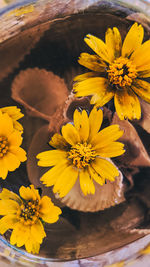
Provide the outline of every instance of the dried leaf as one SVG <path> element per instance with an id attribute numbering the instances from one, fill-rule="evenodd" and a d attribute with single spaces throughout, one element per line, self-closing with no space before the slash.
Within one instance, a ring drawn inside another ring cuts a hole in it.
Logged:
<path id="1" fill-rule="evenodd" d="M 102 186 L 101 186 L 96 183 L 95 184 L 95 194 L 93 195 L 89 194 L 91 195 L 84 196 L 84 195 L 81 190 L 79 182 L 79 178 L 76 183 L 69 193 L 63 198 L 60 199 L 62 203 L 66 204 L 69 208 L 76 209 L 80 211 L 89 212 L 95 212 L 101 210 L 103 210 L 112 206 L 114 206 L 124 201 L 123 192 L 124 192 L 123 183 L 122 185 L 123 177 L 121 173 L 121 171 L 119 177 L 116 177 L 115 181 L 113 182 L 107 181 L 107 183 Z M 57 194 L 56 197 L 58 197 Z"/>
<path id="2" fill-rule="evenodd" d="M 46 188 L 42 183 L 40 180 L 41 176 L 50 168 L 40 167 L 37 164 L 37 162 L 36 155 L 41 152 L 46 151 L 44 150 L 49 150 L 49 147 L 48 142 L 50 138 L 50 134 L 48 130 L 48 124 L 46 124 L 39 129 L 33 137 L 33 138 L 28 151 L 27 168 L 28 177 L 30 182 L 37 188 L 42 188 L 42 193 L 43 195 L 47 195 L 52 198 L 53 203 L 57 205 L 62 206 L 62 205 L 59 200 L 55 199 L 55 197 L 53 193 L 51 188 Z"/>
<path id="3" fill-rule="evenodd" d="M 50 72 L 45 71 L 47 70 L 35 68 L 33 69 L 29 69 L 20 72 L 13 82 L 12 87 L 12 98 L 16 101 L 23 105 L 26 109 L 27 113 L 31 116 L 39 117 L 44 119 L 50 121 L 51 116 L 55 113 L 56 109 L 64 103 L 67 97 L 68 93 L 67 87 L 62 79 Z"/>
<path id="4" fill-rule="evenodd" d="M 123 136 L 118 140 L 124 143 L 125 145 L 126 152 L 121 156 L 119 158 L 119 163 L 129 168 L 132 166 L 142 166 L 146 167 L 150 166 L 150 158 L 140 138 L 135 129 L 129 121 L 125 120 L 120 120 L 117 115 L 115 112 L 112 122 L 112 124 L 119 124 L 120 128 L 124 130 L 124 132 Z"/>
<path id="5" fill-rule="evenodd" d="M 140 100 L 141 104 L 142 114 L 142 118 L 138 121 L 137 122 L 140 126 L 144 128 L 149 134 L 150 132 L 150 104 L 144 101 L 145 100 Z"/>

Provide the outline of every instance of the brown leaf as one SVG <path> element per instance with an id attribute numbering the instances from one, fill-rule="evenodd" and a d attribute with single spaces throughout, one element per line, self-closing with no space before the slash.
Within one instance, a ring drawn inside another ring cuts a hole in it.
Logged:
<path id="1" fill-rule="evenodd" d="M 48 142 L 50 139 L 50 134 L 48 130 L 48 124 L 43 126 L 36 132 L 36 133 L 33 137 L 33 138 L 28 151 L 27 168 L 28 177 L 30 182 L 37 188 L 42 188 L 42 195 L 48 195 L 52 200 L 54 204 L 61 206 L 63 206 L 60 202 L 60 201 L 56 199 L 50 187 L 48 188 L 45 187 L 40 180 L 41 176 L 50 168 L 40 167 L 37 164 L 36 154 L 37 155 L 39 153 L 50 149 Z"/>
<path id="2" fill-rule="evenodd" d="M 130 168 L 132 166 L 142 166 L 147 167 L 145 166 L 150 166 L 150 158 L 140 138 L 135 129 L 129 121 L 125 120 L 120 120 L 117 115 L 115 112 L 112 122 L 112 124 L 117 124 L 121 127 L 120 128 L 124 130 L 124 132 L 123 136 L 118 140 L 125 144 L 125 148 L 126 152 L 121 156 L 116 160 L 120 162 L 120 164 L 121 164 Z"/>
<path id="3" fill-rule="evenodd" d="M 33 68 L 35 69 L 29 69 L 20 72 L 13 82 L 12 87 L 12 98 L 16 101 L 23 105 L 26 109 L 27 113 L 31 116 L 40 117 L 48 121 L 50 121 L 51 116 L 55 113 L 56 109 L 64 103 L 68 95 L 68 91 L 63 79 L 60 78 L 52 73 L 47 71 L 43 69 Z"/>
<path id="4" fill-rule="evenodd" d="M 150 104 L 144 101 L 145 100 L 140 100 L 141 105 L 142 115 L 141 119 L 138 121 L 137 120 L 137 124 L 138 124 L 142 127 L 149 133 L 150 133 Z"/>

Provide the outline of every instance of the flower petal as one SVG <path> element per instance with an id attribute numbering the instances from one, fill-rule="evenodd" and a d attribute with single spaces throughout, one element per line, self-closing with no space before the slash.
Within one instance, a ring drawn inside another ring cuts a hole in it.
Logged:
<path id="1" fill-rule="evenodd" d="M 121 52 L 122 42 L 121 36 L 119 30 L 115 27 L 112 28 L 114 29 L 108 28 L 105 35 L 105 40 L 109 56 L 110 59 L 111 57 L 111 62 L 117 57 L 119 57 Z"/>
<path id="2" fill-rule="evenodd" d="M 46 233 L 45 233 L 43 225 L 39 219 L 36 223 L 31 226 L 31 234 L 35 242 L 42 243 L 43 239 L 46 235 Z"/>
<path id="3" fill-rule="evenodd" d="M 8 229 L 13 229 L 14 226 L 17 221 L 16 217 L 17 216 L 13 214 L 9 214 L 5 216 L 0 219 L 0 234 L 4 234 Z"/>
<path id="4" fill-rule="evenodd" d="M 143 71 L 149 69 L 150 69 L 150 40 L 149 40 L 145 42 L 132 54 L 131 59 L 136 66 L 138 72 L 139 71 Z"/>
<path id="5" fill-rule="evenodd" d="M 90 34 L 88 34 L 84 40 L 91 49 L 105 61 L 109 63 L 110 63 L 111 59 L 112 58 L 109 58 L 108 50 L 106 44 L 100 39 Z"/>
<path id="6" fill-rule="evenodd" d="M 80 136 L 80 141 L 84 141 L 83 142 L 87 141 L 89 134 L 89 119 L 86 111 L 84 110 L 81 112 L 80 112 L 76 109 L 73 116 L 74 124 L 74 125 L 78 132 Z"/>
<path id="7" fill-rule="evenodd" d="M 137 96 L 135 94 L 132 90 L 128 88 L 124 88 L 123 90 L 117 91 L 114 98 L 114 102 L 116 110 L 117 113 L 120 119 L 122 120 L 126 118 L 131 119 L 140 119 L 141 117 L 141 110 L 140 103 Z"/>
<path id="8" fill-rule="evenodd" d="M 70 123 L 66 124 L 66 125 L 62 127 L 62 134 L 65 139 L 70 145 L 74 145 L 80 141 L 79 133 L 78 132 L 74 126 L 71 124 Z"/>
<path id="9" fill-rule="evenodd" d="M 99 149 L 103 147 L 107 146 L 118 139 L 123 135 L 123 131 L 120 129 L 119 125 L 113 125 L 109 126 L 105 128 L 98 133 L 92 138 L 91 143 L 93 147 L 94 150 Z"/>
<path id="10" fill-rule="evenodd" d="M 86 170 L 81 170 L 80 174 L 79 175 L 80 186 L 82 191 L 84 195 L 91 194 L 95 194 L 95 187 L 93 181 L 90 176 L 88 171 Z"/>
<path id="11" fill-rule="evenodd" d="M 5 199 L 9 199 L 17 201 L 19 204 L 21 201 L 21 200 L 19 196 L 13 192 L 8 190 L 9 189 L 3 188 L 2 192 L 0 194 L 0 199 L 3 199 L 1 200 Z"/>
<path id="12" fill-rule="evenodd" d="M 13 131 L 14 130 L 13 127 L 13 122 L 10 116 L 6 113 L 2 114 L 1 112 L 0 117 L 0 136 L 8 137 Z"/>
<path id="13" fill-rule="evenodd" d="M 22 162 L 26 161 L 27 159 L 26 155 L 26 151 L 20 147 L 15 146 L 11 146 L 10 148 L 9 146 L 9 151 L 13 154 Z"/>
<path id="14" fill-rule="evenodd" d="M 14 146 L 20 146 L 22 143 L 23 137 L 22 139 L 21 133 L 17 131 L 13 131 L 11 135 L 9 135 L 8 140 L 10 147 L 11 145 Z"/>
<path id="15" fill-rule="evenodd" d="M 98 77 L 98 73 L 96 72 L 88 72 L 80 75 L 78 75 L 74 78 L 74 82 L 78 82 L 86 80 L 87 78 Z"/>
<path id="16" fill-rule="evenodd" d="M 34 201 L 38 199 L 39 201 L 40 197 L 37 189 L 35 189 L 33 185 L 30 185 L 30 187 L 21 186 L 19 190 L 19 193 L 21 197 L 25 200 L 32 200 Z"/>
<path id="17" fill-rule="evenodd" d="M 5 200 L 0 200 L 0 215 L 7 215 L 11 214 L 16 213 L 19 208 L 19 204 L 15 201 L 10 199 L 9 200 L 7 199 L 3 199 Z"/>
<path id="18" fill-rule="evenodd" d="M 105 178 L 101 177 L 90 165 L 88 169 L 88 170 L 91 177 L 93 179 L 99 184 L 101 185 L 101 186 L 105 184 Z"/>
<path id="19" fill-rule="evenodd" d="M 111 181 L 114 181 L 115 177 L 118 177 L 119 176 L 119 172 L 115 166 L 109 161 L 105 159 L 100 158 L 96 158 L 96 160 L 92 162 L 92 164 L 91 165 L 94 170 L 102 177 Z"/>
<path id="20" fill-rule="evenodd" d="M 8 153 L 4 156 L 5 167 L 6 165 L 8 169 L 8 171 L 13 171 L 19 167 L 20 165 L 20 160 L 16 157 L 18 156 L 16 156 L 10 152 L 6 152 Z"/>
<path id="21" fill-rule="evenodd" d="M 143 80 L 137 79 L 136 79 L 134 83 L 133 83 L 131 88 L 135 91 L 135 93 L 139 95 L 141 98 L 150 103 L 150 83 Z"/>
<path id="22" fill-rule="evenodd" d="M 53 150 L 45 151 L 40 153 L 36 156 L 39 160 L 37 164 L 39 165 L 37 166 L 41 166 L 46 167 L 47 165 L 47 167 L 55 165 L 60 163 L 60 161 L 65 159 L 66 157 L 67 159 L 67 153 L 64 151 L 57 149 L 59 150 Z"/>
<path id="23" fill-rule="evenodd" d="M 68 164 L 68 160 L 64 160 L 60 162 L 60 163 L 53 167 L 49 170 L 43 175 L 42 176 L 40 180 L 47 186 L 51 186 L 55 184 L 59 176 L 61 175 L 65 168 L 67 168 Z"/>
<path id="24" fill-rule="evenodd" d="M 79 63 L 80 64 L 87 68 L 96 72 L 103 72 L 105 71 L 105 67 L 108 66 L 102 61 L 101 61 L 99 56 L 95 55 L 91 55 L 87 53 L 81 53 L 78 61 Z"/>
<path id="25" fill-rule="evenodd" d="M 114 157 L 122 155 L 125 151 L 124 148 L 124 144 L 119 142 L 113 142 L 108 145 L 104 147 L 98 148 L 100 149 L 95 149 L 97 154 L 102 157 Z"/>
<path id="26" fill-rule="evenodd" d="M 95 106 L 90 113 L 89 118 L 89 130 L 90 128 L 89 139 L 90 139 L 99 131 L 103 120 L 103 113 L 101 109 L 97 110 Z"/>
<path id="27" fill-rule="evenodd" d="M 43 220 L 48 223 L 52 223 L 56 222 L 59 218 L 59 215 L 62 213 L 60 208 L 55 206 L 54 205 L 49 197 L 45 196 L 43 197 L 42 198 L 40 204 L 40 216 L 42 219 Z"/>
<path id="28" fill-rule="evenodd" d="M 78 171 L 71 165 L 72 166 L 68 166 L 62 173 L 58 178 L 53 188 L 53 192 L 55 193 L 59 193 L 59 197 L 61 198 L 65 196 L 70 191 L 74 185 L 77 179 L 78 175 Z"/>
<path id="29" fill-rule="evenodd" d="M 6 164 L 5 166 L 5 162 L 3 157 L 1 160 L 0 158 L 0 178 L 5 179 L 6 179 L 6 178 L 8 174 L 8 169 Z"/>
<path id="30" fill-rule="evenodd" d="M 52 136 L 52 137 L 50 141 L 49 140 L 49 144 L 53 147 L 58 149 L 62 149 L 62 150 L 66 148 L 68 144 L 67 143 L 65 139 L 60 134 L 56 133 Z"/>
<path id="31" fill-rule="evenodd" d="M 125 57 L 129 57 L 136 49 L 140 47 L 143 40 L 144 33 L 144 29 L 143 29 L 142 25 L 138 25 L 137 23 L 134 23 L 133 26 L 132 26 L 127 34 L 123 43 L 122 50 L 122 56 Z"/>

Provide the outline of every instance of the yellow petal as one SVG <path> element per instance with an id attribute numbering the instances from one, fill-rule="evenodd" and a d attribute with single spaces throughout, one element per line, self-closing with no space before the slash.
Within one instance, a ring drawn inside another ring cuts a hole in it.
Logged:
<path id="1" fill-rule="evenodd" d="M 11 191 L 7 190 L 9 189 L 3 188 L 2 192 L 0 194 L 0 199 L 3 199 L 1 200 L 5 199 L 9 199 L 17 201 L 19 204 L 21 201 L 21 200 L 19 196 Z"/>
<path id="2" fill-rule="evenodd" d="M 109 126 L 105 128 L 98 133 L 92 138 L 91 143 L 93 147 L 93 149 L 99 149 L 108 145 L 120 138 L 123 134 L 123 132 L 120 128 L 119 125 L 112 125 L 110 126 Z"/>
<path id="3" fill-rule="evenodd" d="M 0 130 L 0 136 L 8 137 L 13 131 L 14 130 L 13 126 L 13 122 L 11 118 L 8 114 L 4 113 L 5 114 L 1 114 L 0 117 L 0 127 L 1 125 Z"/>
<path id="4" fill-rule="evenodd" d="M 138 74 L 138 78 L 145 78 L 150 77 L 150 69 L 148 69 L 144 71 L 139 71 Z"/>
<path id="5" fill-rule="evenodd" d="M 80 141 L 79 133 L 78 132 L 74 126 L 71 124 L 70 123 L 66 124 L 66 125 L 62 127 L 62 134 L 65 139 L 70 145 L 74 145 Z"/>
<path id="6" fill-rule="evenodd" d="M 92 96 L 90 103 L 93 104 L 95 104 L 96 107 L 101 107 L 103 106 L 111 100 L 114 96 L 114 92 L 108 90 L 108 88 L 103 88 L 99 94 L 94 94 L 96 95 Z"/>
<path id="7" fill-rule="evenodd" d="M 60 161 L 65 159 L 67 157 L 67 153 L 65 151 L 59 150 L 48 150 L 50 151 L 45 151 L 40 153 L 36 156 L 39 160 L 38 162 L 38 166 L 44 166 L 44 167 L 48 166 L 52 166 L 58 164 L 59 164 Z"/>
<path id="8" fill-rule="evenodd" d="M 76 95 L 76 97 L 80 97 L 85 96 L 96 94 L 101 94 L 103 91 L 106 92 L 106 88 L 108 87 L 108 80 L 102 77 L 92 77 L 94 78 L 89 78 L 80 82 L 75 83 L 73 88 Z"/>
<path id="9" fill-rule="evenodd" d="M 43 239 L 46 235 L 46 233 L 45 233 L 43 225 L 39 219 L 36 223 L 31 226 L 31 234 L 35 242 L 42 243 Z"/>
<path id="10" fill-rule="evenodd" d="M 119 171 L 117 169 L 112 163 L 105 159 L 100 158 L 96 158 L 96 160 L 91 164 L 94 170 L 102 177 L 111 181 L 114 181 L 115 177 L 119 176 Z"/>
<path id="11" fill-rule="evenodd" d="M 88 169 L 89 171 L 89 173 L 92 179 L 93 179 L 99 184 L 102 186 L 104 183 L 105 185 L 105 178 L 101 177 L 90 165 Z"/>
<path id="12" fill-rule="evenodd" d="M 68 145 L 64 138 L 59 134 L 57 133 L 55 134 L 54 134 L 49 143 L 52 147 L 59 149 L 65 149 L 67 146 Z"/>
<path id="13" fill-rule="evenodd" d="M 0 200 L 0 215 L 4 215 L 16 213 L 19 208 L 19 204 L 15 201 L 10 199 L 9 200 L 7 199 L 3 199 L 5 200 Z"/>
<path id="14" fill-rule="evenodd" d="M 87 79 L 88 78 L 97 77 L 98 75 L 98 73 L 96 72 L 88 72 L 77 76 L 74 78 L 74 82 L 79 82 Z"/>
<path id="15" fill-rule="evenodd" d="M 19 193 L 22 198 L 26 200 L 32 200 L 34 201 L 38 199 L 39 201 L 40 197 L 37 189 L 35 189 L 33 185 L 30 185 L 30 187 L 21 186 L 19 190 Z"/>
<path id="16" fill-rule="evenodd" d="M 55 184 L 58 178 L 62 173 L 64 170 L 68 165 L 68 160 L 63 161 L 65 160 L 62 161 L 54 167 L 53 167 L 42 176 L 40 180 L 47 186 L 51 186 Z"/>
<path id="17" fill-rule="evenodd" d="M 80 174 L 79 175 L 80 186 L 82 191 L 84 195 L 91 194 L 95 194 L 95 187 L 92 179 L 91 179 L 89 174 L 87 170 L 81 170 Z"/>
<path id="18" fill-rule="evenodd" d="M 59 218 L 59 215 L 62 213 L 60 208 L 55 206 L 54 205 L 51 201 L 51 199 L 49 197 L 45 196 L 43 197 L 42 198 L 40 204 L 40 216 L 42 219 L 43 220 L 48 223 L 52 223 L 56 222 Z"/>
<path id="19" fill-rule="evenodd" d="M 17 231 L 16 235 L 17 233 L 16 240 L 16 245 L 19 247 L 23 246 L 27 241 L 30 235 L 30 226 L 27 226 L 19 224 L 18 223 L 19 227 L 18 226 Z"/>
<path id="20" fill-rule="evenodd" d="M 78 175 L 78 171 L 74 168 L 72 167 L 74 166 L 68 166 L 62 173 L 58 178 L 53 188 L 53 192 L 55 193 L 59 193 L 59 196 L 62 197 L 63 197 L 71 190 L 75 183 L 77 179 Z"/>
<path id="21" fill-rule="evenodd" d="M 111 59 L 110 57 L 109 59 L 109 56 L 106 44 L 100 39 L 92 35 L 88 34 L 84 39 L 88 46 L 98 55 L 105 61 L 109 63 L 110 63 Z"/>
<path id="22" fill-rule="evenodd" d="M 89 118 L 89 130 L 90 128 L 89 139 L 90 139 L 99 131 L 103 120 L 103 113 L 101 109 L 97 110 L 97 109 L 95 106 L 90 113 Z"/>
<path id="23" fill-rule="evenodd" d="M 100 149 L 95 149 L 97 154 L 102 157 L 116 157 L 121 155 L 125 152 L 124 148 L 124 144 L 123 144 L 119 142 L 113 142 L 108 145 L 104 147 L 98 148 Z"/>
<path id="24" fill-rule="evenodd" d="M 105 40 L 109 56 L 109 57 L 111 60 L 111 62 L 114 61 L 115 58 L 120 56 L 122 44 L 121 36 L 119 31 L 115 26 L 113 29 L 109 28 L 108 29 L 106 32 L 105 36 Z"/>
<path id="25" fill-rule="evenodd" d="M 84 141 L 83 142 L 87 141 L 89 134 L 89 119 L 86 111 L 84 110 L 81 112 L 80 112 L 76 109 L 73 116 L 74 124 L 74 125 L 78 132 L 80 136 L 80 141 Z"/>
<path id="26" fill-rule="evenodd" d="M 139 95 L 141 98 L 150 103 L 150 83 L 143 80 L 137 79 L 136 79 L 134 83 L 133 83 L 131 88 L 133 89 L 135 93 Z"/>
<path id="27" fill-rule="evenodd" d="M 17 131 L 14 131 L 9 135 L 8 140 L 10 146 L 20 146 L 22 143 L 23 137 L 22 139 L 21 133 Z"/>
<path id="28" fill-rule="evenodd" d="M 13 171 L 17 169 L 20 165 L 20 161 L 15 155 L 10 152 L 6 152 L 8 153 L 4 156 L 5 166 L 7 166 L 8 170 L 9 171 Z"/>
<path id="29" fill-rule="evenodd" d="M 143 29 L 142 25 L 138 25 L 137 23 L 134 23 L 133 26 L 132 26 L 127 34 L 123 43 L 122 50 L 122 56 L 125 57 L 129 57 L 131 54 L 133 52 L 138 48 L 140 47 L 143 40 L 144 33 L 144 29 Z"/>
<path id="30" fill-rule="evenodd" d="M 1 159 L 0 160 L 0 178 L 5 179 L 6 179 L 6 178 L 8 174 L 8 169 L 6 164 L 5 163 L 4 158 L 3 158 Z"/>
<path id="31" fill-rule="evenodd" d="M 99 56 L 95 55 L 91 55 L 87 53 L 81 53 L 78 61 L 79 63 L 80 64 L 87 68 L 96 72 L 105 72 L 105 69 L 107 65 L 103 62 L 101 61 Z"/>
<path id="32" fill-rule="evenodd" d="M 17 221 L 16 217 L 17 216 L 13 214 L 9 214 L 0 219 L 0 234 L 4 234 L 8 229 L 13 229 L 14 226 Z"/>
<path id="33" fill-rule="evenodd" d="M 13 125 L 14 129 L 22 133 L 23 131 L 23 126 L 17 121 L 13 121 Z"/>
<path id="34" fill-rule="evenodd" d="M 11 146 L 10 148 L 9 146 L 9 151 L 13 154 L 22 162 L 26 161 L 27 159 L 26 155 L 26 151 L 20 147 L 15 146 Z"/>
<path id="35" fill-rule="evenodd" d="M 0 108 L 0 111 L 1 109 L 2 113 L 6 113 L 14 120 L 18 120 L 24 116 L 21 112 L 21 110 L 15 106 L 8 106 L 10 107 L 6 107 Z"/>
<path id="36" fill-rule="evenodd" d="M 137 96 L 135 94 L 132 90 L 124 88 L 123 90 L 117 91 L 114 98 L 114 102 L 117 114 L 118 114 L 118 117 L 122 120 L 127 118 L 132 120 L 135 119 L 140 119 L 141 117 L 141 110 L 140 103 Z"/>
<path id="37" fill-rule="evenodd" d="M 143 71 L 148 69 L 147 65 L 149 65 L 149 69 L 150 67 L 150 40 L 149 40 L 145 42 L 132 54 L 131 59 L 136 66 L 138 72 L 139 71 Z"/>

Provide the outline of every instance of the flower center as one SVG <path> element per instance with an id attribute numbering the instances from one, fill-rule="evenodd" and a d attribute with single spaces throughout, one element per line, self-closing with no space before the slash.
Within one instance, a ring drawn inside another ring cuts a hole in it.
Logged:
<path id="1" fill-rule="evenodd" d="M 119 57 L 119 58 L 115 60 L 112 64 L 109 65 L 109 69 L 107 70 L 108 74 L 108 78 L 110 82 L 111 83 L 117 85 L 121 86 L 119 87 L 129 86 L 132 84 L 133 78 L 134 80 L 137 76 L 136 66 L 127 58 Z"/>
<path id="2" fill-rule="evenodd" d="M 34 224 L 39 217 L 39 205 L 38 200 L 34 201 L 26 201 L 20 206 L 20 210 L 18 210 L 18 219 L 23 223 L 26 225 L 30 225 Z"/>
<path id="3" fill-rule="evenodd" d="M 72 147 L 68 154 L 69 154 L 69 157 L 67 158 L 71 159 L 74 166 L 80 169 L 83 168 L 85 168 L 87 166 L 95 159 L 96 155 L 95 151 L 90 147 L 92 147 L 91 144 L 87 144 L 86 142 L 82 144 L 80 143 L 79 143 Z"/>
<path id="4" fill-rule="evenodd" d="M 3 157 L 7 152 L 9 147 L 8 146 L 8 141 L 6 137 L 0 137 L 0 158 L 4 158 Z"/>

